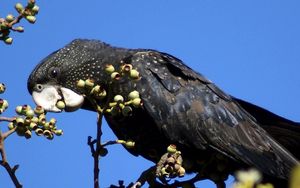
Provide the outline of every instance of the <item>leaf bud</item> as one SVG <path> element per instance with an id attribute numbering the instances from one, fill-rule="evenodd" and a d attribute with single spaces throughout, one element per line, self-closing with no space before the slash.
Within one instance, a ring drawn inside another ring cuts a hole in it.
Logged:
<path id="1" fill-rule="evenodd" d="M 108 150 L 105 148 L 101 148 L 99 151 L 99 155 L 102 157 L 106 156 L 108 154 Z"/>
<path id="2" fill-rule="evenodd" d="M 36 14 L 39 12 L 39 6 L 35 5 L 34 5 L 31 10 L 32 10 L 33 13 Z"/>
<path id="3" fill-rule="evenodd" d="M 33 24 L 34 23 L 36 22 L 36 17 L 31 15 L 29 15 L 25 17 L 28 22 Z"/>
<path id="4" fill-rule="evenodd" d="M 15 10 L 16 9 L 18 13 L 22 13 L 24 9 L 23 5 L 21 3 L 17 3 L 15 6 Z"/>
<path id="5" fill-rule="evenodd" d="M 20 32 L 24 32 L 24 27 L 20 26 L 19 26 L 15 28 L 14 29 L 14 30 Z"/>
<path id="6" fill-rule="evenodd" d="M 12 45 L 13 39 L 10 37 L 6 37 L 4 40 L 5 43 L 10 45 L 11 43 Z"/>
<path id="7" fill-rule="evenodd" d="M 129 141 L 131 140 L 127 141 L 126 140 L 125 146 L 126 148 L 130 148 L 129 149 L 134 147 L 135 146 L 135 142 L 133 141 Z"/>
<path id="8" fill-rule="evenodd" d="M 15 18 L 12 14 L 8 14 L 5 19 L 7 22 L 12 22 Z"/>

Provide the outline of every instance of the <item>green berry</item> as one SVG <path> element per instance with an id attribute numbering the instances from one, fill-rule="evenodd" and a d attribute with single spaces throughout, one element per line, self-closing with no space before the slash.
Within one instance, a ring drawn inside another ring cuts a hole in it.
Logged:
<path id="1" fill-rule="evenodd" d="M 24 32 L 24 27 L 20 26 L 19 26 L 15 28 L 14 27 L 15 31 L 21 32 Z"/>
<path id="2" fill-rule="evenodd" d="M 108 64 L 107 66 L 106 64 L 105 71 L 109 74 L 110 74 L 114 72 L 115 70 L 114 66 L 110 64 Z"/>
<path id="3" fill-rule="evenodd" d="M 111 74 L 111 78 L 114 80 L 118 80 L 122 77 L 121 76 L 118 72 L 114 72 Z"/>
<path id="4" fill-rule="evenodd" d="M 41 128 L 37 128 L 35 131 L 36 135 L 39 136 L 43 135 L 43 130 Z"/>
<path id="5" fill-rule="evenodd" d="M 4 83 L 0 83 L 0 94 L 4 93 L 6 89 L 6 87 Z"/>
<path id="6" fill-rule="evenodd" d="M 77 81 L 77 87 L 80 88 L 84 88 L 85 86 L 85 81 L 81 79 Z"/>
<path id="7" fill-rule="evenodd" d="M 8 108 L 8 104 L 7 100 L 1 99 L 0 100 L 0 108 L 4 110 Z"/>
<path id="8" fill-rule="evenodd" d="M 123 116 L 128 117 L 126 116 L 131 116 L 132 114 L 132 108 L 129 106 L 125 106 L 122 110 L 122 112 Z"/>
<path id="9" fill-rule="evenodd" d="M 5 19 L 6 19 L 7 22 L 12 22 L 15 18 L 12 14 L 8 14 Z"/>
<path id="10" fill-rule="evenodd" d="M 45 112 L 43 108 L 43 107 L 38 105 L 38 107 L 37 105 L 34 109 L 34 113 L 37 115 L 43 114 Z"/>
<path id="11" fill-rule="evenodd" d="M 132 70 L 132 65 L 130 64 L 125 64 L 122 66 L 122 70 L 128 72 Z"/>
<path id="12" fill-rule="evenodd" d="M 32 109 L 28 109 L 30 110 L 27 110 L 25 115 L 30 118 L 32 118 L 34 115 L 34 111 Z"/>
<path id="13" fill-rule="evenodd" d="M 8 125 L 8 129 L 11 130 L 15 127 L 13 122 L 10 122 Z"/>
<path id="14" fill-rule="evenodd" d="M 22 106 L 17 106 L 15 110 L 17 114 L 22 115 Z"/>
<path id="15" fill-rule="evenodd" d="M 88 88 L 93 88 L 94 86 L 94 80 L 90 79 L 86 79 L 88 80 L 85 80 L 85 86 Z"/>
<path id="16" fill-rule="evenodd" d="M 63 101 L 59 101 L 56 103 L 56 107 L 62 110 L 63 109 L 65 108 L 65 103 Z"/>
<path id="17" fill-rule="evenodd" d="M 30 130 L 26 130 L 24 135 L 26 139 L 27 139 L 31 138 L 32 134 Z"/>
<path id="18" fill-rule="evenodd" d="M 139 92 L 135 90 L 131 92 L 130 92 L 128 96 L 129 99 L 132 100 L 136 98 L 137 98 L 141 97 L 139 96 Z"/>
<path id="19" fill-rule="evenodd" d="M 117 95 L 114 97 L 114 101 L 117 102 L 123 102 L 124 100 L 123 96 L 119 95 Z"/>
<path id="20" fill-rule="evenodd" d="M 140 107 L 142 103 L 141 104 L 141 99 L 140 98 L 136 98 L 132 100 L 132 105 L 136 108 Z"/>
<path id="21" fill-rule="evenodd" d="M 15 8 L 19 14 L 20 13 L 23 12 L 24 8 L 22 4 L 21 3 L 17 3 L 15 6 Z"/>
<path id="22" fill-rule="evenodd" d="M 38 123 L 39 119 L 38 117 L 33 117 L 32 119 L 31 117 L 31 122 L 36 123 Z"/>
<path id="23" fill-rule="evenodd" d="M 18 127 L 19 126 L 23 126 L 24 124 L 24 119 L 21 117 L 17 117 L 15 120 L 15 121 Z"/>
<path id="24" fill-rule="evenodd" d="M 24 136 L 27 129 L 24 127 L 20 127 L 19 125 L 16 129 L 16 133 L 20 136 Z"/>
<path id="25" fill-rule="evenodd" d="M 8 44 L 12 44 L 13 40 L 11 37 L 6 37 L 4 40 L 5 43 Z"/>
<path id="26" fill-rule="evenodd" d="M 131 71 L 130 69 L 130 77 L 133 79 L 138 79 L 139 77 L 139 73 L 136 69 L 132 69 Z"/>
<path id="27" fill-rule="evenodd" d="M 38 127 L 37 123 L 33 122 L 32 121 L 29 125 L 30 129 L 32 130 L 36 130 Z"/>
<path id="28" fill-rule="evenodd" d="M 34 16 L 29 15 L 25 17 L 28 22 L 33 24 L 34 23 L 36 22 L 36 17 Z"/>
<path id="29" fill-rule="evenodd" d="M 43 132 L 44 136 L 48 137 L 52 134 L 50 130 L 44 130 Z"/>
<path id="30" fill-rule="evenodd" d="M 39 7 L 40 6 L 34 5 L 32 9 L 31 9 L 34 14 L 37 14 L 39 11 Z"/>
<path id="31" fill-rule="evenodd" d="M 59 136 L 63 135 L 63 130 L 59 129 L 54 131 L 55 135 Z"/>
<path id="32" fill-rule="evenodd" d="M 170 145 L 169 145 L 167 149 L 168 153 L 172 154 L 177 152 L 176 146 L 172 144 Z"/>
<path id="33" fill-rule="evenodd" d="M 45 122 L 44 126 L 43 124 L 44 129 L 49 130 L 50 129 L 50 125 L 49 122 Z"/>

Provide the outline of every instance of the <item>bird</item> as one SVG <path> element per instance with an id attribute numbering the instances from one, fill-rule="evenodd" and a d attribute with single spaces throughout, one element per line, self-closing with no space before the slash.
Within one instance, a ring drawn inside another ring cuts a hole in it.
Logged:
<path id="1" fill-rule="evenodd" d="M 123 96 L 126 100 L 130 92 L 134 91 L 138 93 L 141 104 L 139 108 L 134 108 L 130 115 L 113 115 L 109 113 L 104 113 L 104 117 L 117 138 L 123 140 L 133 140 L 136 145 L 132 148 L 126 148 L 132 155 L 141 156 L 155 163 L 159 162 L 169 146 L 174 145 L 181 154 L 183 160 L 182 165 L 187 173 L 198 173 L 202 178 L 213 180 L 218 188 L 224 188 L 227 177 L 239 170 L 253 167 L 259 170 L 268 181 L 281 188 L 287 185 L 288 176 L 292 168 L 297 165 L 300 157 L 300 123 L 286 119 L 260 107 L 230 95 L 223 91 L 211 81 L 189 67 L 181 60 L 170 54 L 151 49 L 130 49 L 112 46 L 99 40 L 75 39 L 65 46 L 49 55 L 38 64 L 31 73 L 27 81 L 28 90 L 36 104 L 43 107 L 46 111 L 59 112 L 63 111 L 55 105 L 62 100 L 65 104 L 65 111 L 70 112 L 80 109 L 95 111 L 92 104 L 77 84 L 79 80 L 92 80 L 107 92 L 101 103 L 106 104 L 111 101 L 115 101 L 115 96 Z M 126 77 L 119 73 L 125 65 L 131 70 L 135 70 L 134 74 Z"/>

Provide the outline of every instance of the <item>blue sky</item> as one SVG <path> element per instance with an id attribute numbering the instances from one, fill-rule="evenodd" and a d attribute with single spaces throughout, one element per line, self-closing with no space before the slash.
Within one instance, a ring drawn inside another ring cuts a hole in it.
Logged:
<path id="1" fill-rule="evenodd" d="M 4 82 L 8 87 L 7 92 L 0 97 L 10 100 L 10 107 L 4 116 L 14 116 L 14 107 L 23 104 L 33 104 L 31 97 L 28 93 L 26 86 L 27 78 L 31 71 L 40 60 L 53 51 L 63 46 L 75 38 L 99 39 L 116 46 L 131 48 L 151 48 L 169 53 L 181 59 L 195 70 L 202 73 L 229 94 L 244 99 L 261 106 L 289 119 L 300 121 L 299 113 L 300 79 L 299 75 L 300 61 L 300 27 L 299 23 L 300 15 L 299 7 L 300 1 L 296 0 L 283 1 L 277 0 L 200 0 L 196 1 L 162 0 L 142 1 L 138 0 L 124 1 L 111 0 L 107 1 L 94 0 L 86 1 L 61 1 L 57 0 L 45 1 L 37 0 L 40 10 L 36 24 L 30 25 L 23 21 L 20 25 L 25 26 L 25 34 L 13 34 L 14 44 L 10 46 L 0 43 L 1 67 L 0 82 Z M 11 164 L 21 164 L 17 174 L 24 186 L 32 188 L 41 187 L 45 188 L 92 187 L 92 160 L 89 149 L 86 144 L 87 136 L 95 134 L 96 114 L 80 110 L 73 113 L 48 114 L 48 117 L 56 117 L 58 121 L 58 126 L 64 129 L 64 135 L 51 141 L 35 136 L 29 140 L 13 135 L 7 139 L 6 144 L 8 159 Z M 121 146 L 111 146 L 107 157 L 103 158 L 100 163 L 101 169 L 101 187 L 106 187 L 122 178 L 127 183 L 136 179 L 142 171 L 153 164 L 139 157 L 130 156 Z M 5 0 L 0 2 L 0 16 L 4 17 L 8 13 L 15 13 L 13 7 L 17 0 Z M 0 167 L 0 187 L 12 188 L 13 186 L 5 171 Z M 103 140 L 111 140 L 116 138 L 105 123 Z M 215 187 L 208 180 L 198 185 L 208 188 Z M 0 125 L 1 130 L 6 130 L 6 123 Z"/>

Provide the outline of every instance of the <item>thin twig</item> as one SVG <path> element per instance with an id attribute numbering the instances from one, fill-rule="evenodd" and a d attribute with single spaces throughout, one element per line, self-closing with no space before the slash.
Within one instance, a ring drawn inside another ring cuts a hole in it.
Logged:
<path id="1" fill-rule="evenodd" d="M 11 122 L 16 119 L 14 118 L 16 117 L 5 117 L 1 116 L 0 119 L 0 123 L 2 121 Z"/>

